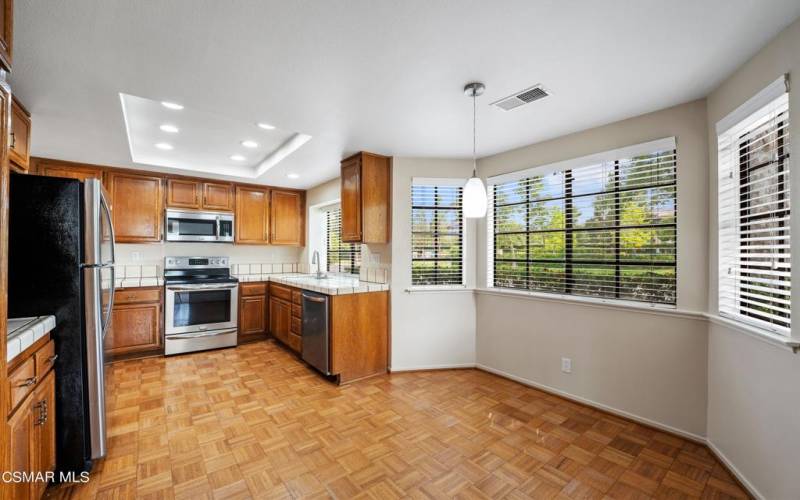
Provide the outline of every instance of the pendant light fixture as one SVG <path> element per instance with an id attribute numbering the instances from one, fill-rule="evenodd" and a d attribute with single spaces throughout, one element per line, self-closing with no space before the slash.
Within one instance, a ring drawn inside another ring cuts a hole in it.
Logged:
<path id="1" fill-rule="evenodd" d="M 464 88 L 465 95 L 472 98 L 473 102 L 473 170 L 472 177 L 465 183 L 463 190 L 463 208 L 465 217 L 470 218 L 480 218 L 485 217 L 487 210 L 487 193 L 483 182 L 477 175 L 476 140 L 476 98 L 484 93 L 485 85 L 479 82 L 468 83 Z"/>

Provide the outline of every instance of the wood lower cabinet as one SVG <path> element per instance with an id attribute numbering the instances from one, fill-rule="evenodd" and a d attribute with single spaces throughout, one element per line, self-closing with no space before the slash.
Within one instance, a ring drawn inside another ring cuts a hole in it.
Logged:
<path id="1" fill-rule="evenodd" d="M 162 205 L 163 195 L 161 177 L 128 173 L 111 172 L 107 174 L 106 181 L 108 191 L 111 199 L 113 224 L 115 232 L 115 242 L 122 243 L 159 242 L 162 238 L 162 223 L 164 214 Z"/>
<path id="2" fill-rule="evenodd" d="M 235 242 L 242 244 L 268 244 L 270 235 L 269 228 L 269 190 L 243 186 L 236 186 L 236 195 Z"/>
<path id="3" fill-rule="evenodd" d="M 329 304 L 330 328 L 329 333 L 331 372 L 337 375 L 341 384 L 387 372 L 388 365 L 388 330 L 389 292 L 384 291 L 330 296 Z"/>
<path id="4" fill-rule="evenodd" d="M 273 189 L 270 193 L 270 222 L 271 230 L 270 243 L 277 245 L 291 245 L 302 246 L 304 241 L 304 226 L 303 222 L 304 214 L 304 198 L 302 193 L 294 191 L 285 191 Z"/>
<path id="5" fill-rule="evenodd" d="M 9 160 L 12 168 L 20 172 L 27 173 L 30 169 L 30 150 L 31 118 L 28 112 L 16 98 L 12 97 L 11 118 L 11 130 L 9 136 Z"/>
<path id="6" fill-rule="evenodd" d="M 389 243 L 390 237 L 391 195 L 390 191 L 391 171 L 391 158 L 366 152 L 360 152 L 342 161 L 341 166 L 341 213 L 342 241 L 368 243 Z"/>
<path id="7" fill-rule="evenodd" d="M 56 462 L 56 434 L 55 372 L 52 368 L 52 362 L 43 362 L 39 360 L 49 360 L 52 356 L 53 341 L 48 337 L 39 340 L 9 363 L 12 373 L 17 373 L 35 364 L 36 376 L 31 384 L 25 383 L 26 397 L 16 406 L 12 406 L 7 423 L 9 456 L 6 470 L 24 473 L 36 473 L 40 479 L 48 472 L 55 470 Z M 5 498 L 17 500 L 36 499 L 41 498 L 47 485 L 45 481 L 7 483 L 9 491 Z M 10 384 L 14 386 L 20 383 L 10 380 Z"/>
<path id="8" fill-rule="evenodd" d="M 104 345 L 106 354 L 112 356 L 126 355 L 136 353 L 160 351 L 163 345 L 162 339 L 163 307 L 162 289 L 159 287 L 117 289 L 111 317 L 111 324 L 105 338 Z"/>
<path id="9" fill-rule="evenodd" d="M 238 339 L 239 343 L 265 338 L 268 330 L 267 318 L 268 314 L 267 283 L 241 283 L 239 291 L 239 314 Z"/>

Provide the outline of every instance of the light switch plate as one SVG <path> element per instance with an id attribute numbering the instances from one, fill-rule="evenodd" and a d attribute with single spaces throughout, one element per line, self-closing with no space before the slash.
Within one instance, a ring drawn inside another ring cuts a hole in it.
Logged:
<path id="1" fill-rule="evenodd" d="M 572 362 L 571 358 L 561 358 L 561 371 L 565 373 L 571 373 L 572 371 Z"/>

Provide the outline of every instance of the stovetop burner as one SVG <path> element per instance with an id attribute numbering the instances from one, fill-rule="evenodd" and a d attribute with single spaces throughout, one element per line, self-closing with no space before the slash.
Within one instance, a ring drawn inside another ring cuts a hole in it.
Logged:
<path id="1" fill-rule="evenodd" d="M 192 284 L 215 283 L 237 283 L 238 279 L 230 276 L 229 257 L 165 257 L 164 279 L 166 284 Z"/>

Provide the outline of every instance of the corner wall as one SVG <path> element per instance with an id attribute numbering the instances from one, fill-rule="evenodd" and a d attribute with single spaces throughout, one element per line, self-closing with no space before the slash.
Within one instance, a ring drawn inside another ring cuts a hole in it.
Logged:
<path id="1" fill-rule="evenodd" d="M 701 314 L 706 308 L 707 254 L 707 145 L 705 100 L 699 100 L 663 110 L 573 134 L 481 159 L 478 165 L 479 175 L 487 177 L 671 136 L 677 139 L 678 201 L 678 308 L 688 314 L 661 313 L 582 304 L 575 301 L 528 297 L 511 297 L 484 291 L 476 293 L 477 331 L 477 361 L 479 366 L 623 413 L 700 440 L 706 432 L 707 370 L 707 323 Z M 485 288 L 486 266 L 486 221 L 478 223 L 478 285 Z M 571 375 L 560 372 L 561 357 L 572 358 L 573 367 Z"/>
<path id="2" fill-rule="evenodd" d="M 475 299 L 471 290 L 424 292 L 406 292 L 411 285 L 411 182 L 413 177 L 451 177 L 465 179 L 471 174 L 472 162 L 465 160 L 453 160 L 402 158 L 395 157 L 393 161 L 392 227 L 391 320 L 391 371 L 470 366 L 475 366 L 475 336 L 476 322 Z M 468 289 L 475 285 L 475 222 L 468 220 L 465 230 L 466 274 Z"/>
<path id="3" fill-rule="evenodd" d="M 728 326 L 711 323 L 709 327 L 709 349 L 708 378 L 709 390 L 707 431 L 709 443 L 762 498 L 779 499 L 800 498 L 800 486 L 796 474 L 800 450 L 800 356 L 737 331 Z M 782 74 L 789 73 L 793 88 L 790 92 L 790 139 L 792 146 L 792 211 L 795 216 L 800 212 L 800 175 L 797 171 L 800 148 L 800 19 L 787 28 L 708 96 L 709 190 L 708 194 L 709 230 L 709 314 L 717 315 L 717 172 L 716 123 Z M 800 236 L 800 222 L 793 216 L 792 247 L 797 249 Z M 800 288 L 796 282 L 792 293 L 795 310 L 800 302 Z"/>

